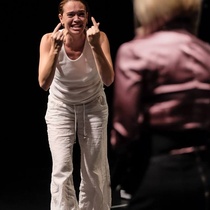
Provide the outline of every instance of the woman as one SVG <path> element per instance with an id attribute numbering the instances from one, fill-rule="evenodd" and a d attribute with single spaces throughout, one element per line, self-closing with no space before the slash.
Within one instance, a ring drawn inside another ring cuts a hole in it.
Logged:
<path id="1" fill-rule="evenodd" d="M 62 0 L 59 5 L 59 18 L 60 22 L 55 28 L 53 32 L 43 35 L 40 45 L 39 78 L 38 78 L 40 87 L 46 91 L 49 91 L 47 111 L 45 117 L 47 125 L 49 144 L 53 162 L 51 184 L 51 210 L 109 210 L 111 205 L 111 197 L 109 167 L 107 156 L 107 133 L 108 107 L 104 90 L 104 85 L 109 86 L 113 83 L 114 77 L 113 65 L 110 53 L 110 48 L 108 39 L 105 33 L 99 30 L 99 25 L 92 16 L 91 19 L 93 25 L 89 28 L 87 28 L 89 17 L 88 6 L 84 0 Z M 72 175 L 73 171 L 73 149 L 76 139 L 78 139 L 81 153 L 81 177 L 79 197 L 79 201 L 77 201 Z"/>
<path id="2" fill-rule="evenodd" d="M 199 24 L 202 0 L 134 0 L 135 30 L 135 36 L 133 40 L 122 44 L 118 50 L 116 58 L 113 106 L 113 126 L 111 138 L 111 144 L 123 162 L 119 159 L 117 167 L 121 172 L 113 175 L 113 186 L 122 185 L 131 195 L 131 199 L 128 205 L 127 210 L 175 210 L 179 209 L 210 210 L 210 160 L 209 155 L 210 123 L 210 45 L 197 37 Z M 125 171 L 129 169 L 129 179 L 134 183 L 129 186 L 121 179 L 123 175 L 122 167 L 127 161 L 128 167 Z"/>

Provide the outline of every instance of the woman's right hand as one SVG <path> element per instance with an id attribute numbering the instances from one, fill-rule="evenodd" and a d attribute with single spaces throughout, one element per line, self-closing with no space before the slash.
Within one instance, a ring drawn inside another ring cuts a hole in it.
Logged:
<path id="1" fill-rule="evenodd" d="M 51 45 L 52 43 L 51 48 L 52 46 L 55 51 L 55 53 L 59 53 L 60 50 L 64 41 L 65 34 L 63 33 L 65 33 L 64 30 L 60 30 L 60 27 L 63 25 L 60 23 L 59 22 L 53 31 L 51 35 Z"/>

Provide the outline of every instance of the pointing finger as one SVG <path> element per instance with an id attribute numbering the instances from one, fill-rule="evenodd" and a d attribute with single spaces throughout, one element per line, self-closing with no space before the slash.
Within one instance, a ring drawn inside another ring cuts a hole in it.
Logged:
<path id="1" fill-rule="evenodd" d="M 98 27 L 100 23 L 97 23 L 94 17 L 91 17 L 91 18 L 93 25 L 93 26 Z"/>
<path id="2" fill-rule="evenodd" d="M 57 32 L 60 28 L 61 27 L 61 23 L 58 23 L 54 30 L 53 29 L 53 33 Z"/>

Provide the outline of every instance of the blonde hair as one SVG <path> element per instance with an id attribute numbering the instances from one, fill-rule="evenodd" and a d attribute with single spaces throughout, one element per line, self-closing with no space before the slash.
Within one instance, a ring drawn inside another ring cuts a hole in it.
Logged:
<path id="1" fill-rule="evenodd" d="M 133 0 L 134 20 L 134 26 L 142 36 L 152 33 L 164 27 L 173 27 L 184 28 L 190 32 L 197 34 L 198 27 L 200 19 L 201 12 L 202 0 Z"/>

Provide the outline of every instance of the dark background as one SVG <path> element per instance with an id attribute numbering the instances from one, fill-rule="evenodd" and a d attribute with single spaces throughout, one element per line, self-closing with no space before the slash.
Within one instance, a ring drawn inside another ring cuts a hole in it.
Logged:
<path id="1" fill-rule="evenodd" d="M 0 210 L 49 210 L 49 186 L 51 166 L 51 158 L 48 146 L 46 128 L 44 117 L 46 108 L 48 92 L 43 91 L 38 84 L 38 68 L 39 46 L 40 40 L 43 34 L 52 31 L 59 21 L 57 14 L 58 0 L 38 0 L 34 1 L 24 0 L 3 2 L 1 8 L 1 79 L 1 103 L 2 109 L 1 120 L 1 154 L 0 159 L 1 163 L 0 172 L 1 176 L 0 189 Z M 109 39 L 113 61 L 115 61 L 116 52 L 120 44 L 133 38 L 134 34 L 132 7 L 131 0 L 87 0 L 91 9 L 91 13 L 100 24 L 100 29 L 106 32 Z M 203 11 L 199 33 L 199 37 L 205 41 L 210 42 L 210 29 L 209 27 L 210 15 L 209 1 L 205 0 L 203 6 Z M 110 120 L 112 115 L 112 91 L 113 85 L 105 89 L 110 107 Z M 113 155 L 111 149 L 109 155 L 110 162 L 112 162 Z M 109 121 L 109 131 L 111 124 Z"/>

